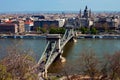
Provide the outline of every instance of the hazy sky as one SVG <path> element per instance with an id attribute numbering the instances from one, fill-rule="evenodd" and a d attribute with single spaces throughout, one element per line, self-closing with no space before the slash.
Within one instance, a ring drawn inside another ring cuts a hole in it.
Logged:
<path id="1" fill-rule="evenodd" d="M 78 10 L 82 9 L 82 11 L 87 4 L 89 6 L 87 7 L 93 11 L 120 11 L 120 0 L 0 0 L 0 12 L 8 12 L 23 11 L 80 11 Z"/>

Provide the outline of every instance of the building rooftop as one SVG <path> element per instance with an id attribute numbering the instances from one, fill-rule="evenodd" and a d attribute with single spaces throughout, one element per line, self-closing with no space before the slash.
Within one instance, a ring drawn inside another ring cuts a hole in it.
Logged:
<path id="1" fill-rule="evenodd" d="M 10 26 L 14 26 L 16 24 L 11 24 L 13 23 L 9 24 L 1 23 L 0 26 L 9 27 Z"/>

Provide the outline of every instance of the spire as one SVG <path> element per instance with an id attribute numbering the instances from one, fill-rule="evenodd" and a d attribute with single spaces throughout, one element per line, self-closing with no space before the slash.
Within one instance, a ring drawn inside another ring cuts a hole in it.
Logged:
<path id="1" fill-rule="evenodd" d="M 89 11 L 89 16 L 91 19 L 91 8 Z"/>
<path id="2" fill-rule="evenodd" d="M 79 18 L 81 18 L 82 13 L 80 8 L 79 14 Z"/>
<path id="3" fill-rule="evenodd" d="M 87 10 L 88 9 L 86 4 L 85 10 Z"/>

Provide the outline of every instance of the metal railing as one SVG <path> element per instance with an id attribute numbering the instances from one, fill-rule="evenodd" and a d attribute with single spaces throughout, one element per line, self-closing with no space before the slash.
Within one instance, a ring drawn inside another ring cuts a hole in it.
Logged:
<path id="1" fill-rule="evenodd" d="M 48 41 L 44 51 L 43 52 L 38 62 L 38 64 L 40 64 L 42 60 L 45 56 L 46 51 L 50 43 L 49 41 Z"/>

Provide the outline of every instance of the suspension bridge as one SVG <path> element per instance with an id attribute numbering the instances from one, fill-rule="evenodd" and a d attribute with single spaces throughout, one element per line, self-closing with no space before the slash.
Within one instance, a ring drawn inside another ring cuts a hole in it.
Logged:
<path id="1" fill-rule="evenodd" d="M 71 25 L 66 25 L 66 30 L 63 36 L 62 35 L 62 38 L 60 34 L 49 34 L 46 36 L 47 44 L 43 53 L 42 54 L 41 58 L 39 59 L 38 63 L 39 67 L 38 65 L 39 71 L 41 74 L 42 72 L 45 78 L 47 75 L 47 71 L 50 66 L 54 61 L 57 57 L 62 55 L 64 46 L 68 43 L 66 42 L 68 42 L 75 37 L 74 27 Z"/>

